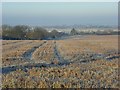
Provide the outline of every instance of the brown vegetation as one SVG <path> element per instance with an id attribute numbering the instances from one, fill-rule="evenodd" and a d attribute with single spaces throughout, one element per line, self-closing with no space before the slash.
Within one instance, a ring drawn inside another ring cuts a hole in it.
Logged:
<path id="1" fill-rule="evenodd" d="M 35 51 L 31 53 L 32 55 L 32 60 L 30 57 L 26 65 L 30 65 L 31 62 L 35 62 L 31 66 L 31 68 L 27 67 L 21 68 L 16 69 L 15 71 L 11 71 L 8 73 L 3 73 L 2 76 L 2 88 L 54 88 L 102 88 L 100 87 L 107 88 L 119 88 L 118 81 L 118 60 L 120 56 L 118 49 L 118 37 L 116 36 L 85 36 L 87 37 L 77 39 L 57 40 L 56 41 L 56 42 L 52 40 L 48 41 L 37 40 L 29 41 L 30 40 L 18 42 L 16 41 L 18 43 L 12 43 L 13 41 L 3 41 L 3 49 L 8 51 L 3 52 L 2 62 L 3 60 L 3 68 L 9 66 L 16 65 L 17 67 L 20 63 L 23 67 L 24 66 L 26 62 L 26 58 L 22 56 L 21 60 L 17 59 L 16 60 L 10 59 L 7 58 L 12 57 L 20 57 L 26 52 L 30 50 L 34 47 L 40 45 L 38 48 L 35 48 Z M 47 65 L 43 66 L 39 66 L 35 67 L 35 65 L 39 64 L 44 62 Z M 58 63 L 62 62 L 61 61 L 61 58 L 63 65 Z M 68 64 L 64 64 L 67 60 Z M 45 43 L 41 45 L 40 44 L 40 43 Z M 14 48 L 12 49 L 10 51 L 10 48 Z M 19 43 L 23 43 L 23 45 L 21 44 Z"/>

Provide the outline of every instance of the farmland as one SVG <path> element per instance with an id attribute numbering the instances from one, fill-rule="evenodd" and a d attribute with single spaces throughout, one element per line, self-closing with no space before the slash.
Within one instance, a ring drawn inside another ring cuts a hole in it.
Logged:
<path id="1" fill-rule="evenodd" d="M 120 57 L 120 52 L 118 49 L 118 36 L 116 35 L 87 35 L 89 36 L 84 36 L 69 38 L 62 40 L 2 40 L 2 88 L 102 88 L 100 87 L 107 88 L 119 88 L 118 81 L 118 60 Z"/>

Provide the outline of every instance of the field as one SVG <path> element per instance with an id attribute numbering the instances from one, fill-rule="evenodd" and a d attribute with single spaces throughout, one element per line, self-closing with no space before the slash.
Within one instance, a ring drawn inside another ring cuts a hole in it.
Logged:
<path id="1" fill-rule="evenodd" d="M 89 36 L 91 35 L 87 36 L 82 36 L 64 39 L 65 40 L 2 40 L 2 88 L 103 88 L 119 88 L 118 81 L 118 59 L 120 59 L 120 53 L 118 50 L 118 36 L 116 35 L 103 35 L 99 36 L 95 35 Z"/>

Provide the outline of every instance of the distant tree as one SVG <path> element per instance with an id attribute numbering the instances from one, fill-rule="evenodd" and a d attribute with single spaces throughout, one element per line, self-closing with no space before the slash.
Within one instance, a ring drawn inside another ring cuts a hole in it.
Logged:
<path id="1" fill-rule="evenodd" d="M 12 33 L 12 29 L 14 28 L 8 25 L 2 25 L 2 38 L 5 39 L 5 38 L 9 39 L 13 36 Z"/>
<path id="2" fill-rule="evenodd" d="M 28 27 L 23 25 L 17 25 L 19 26 L 15 26 L 13 29 L 12 34 L 13 32 L 13 37 L 20 39 L 25 39 L 26 31 Z"/>
<path id="3" fill-rule="evenodd" d="M 48 37 L 48 33 L 46 29 L 40 27 L 36 27 L 34 30 L 33 37 L 35 39 L 44 39 Z"/>
<path id="4" fill-rule="evenodd" d="M 27 32 L 25 37 L 27 38 L 25 39 L 32 40 L 36 38 L 34 38 L 35 34 L 34 31 L 29 31 Z"/>
<path id="5" fill-rule="evenodd" d="M 24 25 L 18 25 L 13 27 L 6 25 L 2 25 L 2 36 L 3 38 L 12 39 L 26 39 L 26 35 L 27 31 L 29 28 L 28 26 Z"/>
<path id="6" fill-rule="evenodd" d="M 70 33 L 72 35 L 77 35 L 79 33 L 73 28 Z"/>
<path id="7" fill-rule="evenodd" d="M 54 38 L 59 37 L 59 32 L 57 30 L 53 30 L 52 32 L 51 30 L 51 37 Z"/>

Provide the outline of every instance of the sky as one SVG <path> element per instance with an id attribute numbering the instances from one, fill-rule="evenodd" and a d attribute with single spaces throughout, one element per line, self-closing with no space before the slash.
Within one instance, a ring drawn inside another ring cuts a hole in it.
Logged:
<path id="1" fill-rule="evenodd" d="M 23 0 L 1 0 L 1 2 L 119 2 L 119 0 L 25 0 L 27 1 Z"/>
<path id="2" fill-rule="evenodd" d="M 2 5 L 2 24 L 17 25 L 31 25 L 35 26 L 42 25 L 75 25 L 73 24 L 82 25 L 117 25 L 118 21 L 118 3 L 116 2 L 3 2 Z"/>

